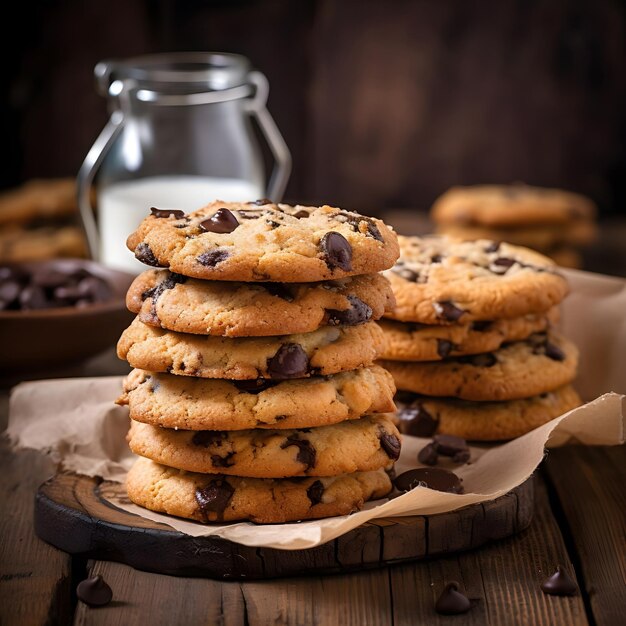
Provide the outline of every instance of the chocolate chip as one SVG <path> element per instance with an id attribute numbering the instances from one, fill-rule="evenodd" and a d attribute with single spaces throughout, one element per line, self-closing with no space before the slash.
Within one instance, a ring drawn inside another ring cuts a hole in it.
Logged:
<path id="1" fill-rule="evenodd" d="M 253 380 L 236 380 L 230 381 L 235 385 L 238 390 L 248 393 L 256 394 L 269 388 L 275 386 L 278 382 L 262 378 L 258 378 Z"/>
<path id="2" fill-rule="evenodd" d="M 438 454 L 450 457 L 454 457 L 460 453 L 464 453 L 469 451 L 466 440 L 456 436 L 444 434 L 434 435 L 433 444 Z"/>
<path id="3" fill-rule="evenodd" d="M 381 428 L 379 433 L 380 445 L 389 458 L 395 461 L 399 458 L 401 450 L 401 443 L 398 437 L 392 434 L 387 433 Z"/>
<path id="4" fill-rule="evenodd" d="M 305 465 L 307 470 L 315 466 L 316 456 L 316 450 L 309 440 L 303 439 L 299 439 L 297 434 L 288 437 L 285 442 L 281 445 L 281 449 L 284 449 L 288 447 L 295 446 L 299 449 L 296 458 L 297 461 Z"/>
<path id="5" fill-rule="evenodd" d="M 566 357 L 565 353 L 556 345 L 548 341 L 546 341 L 544 348 L 546 356 L 553 360 L 558 361 L 564 361 Z"/>
<path id="6" fill-rule="evenodd" d="M 373 219 L 354 212 L 341 211 L 334 215 L 334 217 L 337 221 L 349 224 L 354 232 L 362 233 L 361 226 L 363 222 L 366 226 L 366 230 L 365 235 L 375 239 L 378 241 L 383 242 L 384 240 L 378 227 Z"/>
<path id="7" fill-rule="evenodd" d="M 229 256 L 228 251 L 221 249 L 217 249 L 210 251 L 206 252 L 198 256 L 196 260 L 202 265 L 208 267 L 214 267 L 220 263 L 226 260 Z"/>
<path id="8" fill-rule="evenodd" d="M 498 251 L 501 245 L 501 242 L 492 242 L 483 250 L 488 253 L 493 253 Z"/>
<path id="9" fill-rule="evenodd" d="M 455 581 L 448 583 L 435 603 L 435 610 L 439 613 L 445 615 L 453 615 L 466 613 L 471 608 L 471 604 L 468 598 L 458 591 L 459 587 L 459 583 Z"/>
<path id="10" fill-rule="evenodd" d="M 577 595 L 578 591 L 578 586 L 576 583 L 564 569 L 559 565 L 556 569 L 555 573 L 546 579 L 541 585 L 542 591 L 546 594 L 562 596 L 570 596 Z"/>
<path id="11" fill-rule="evenodd" d="M 488 330 L 489 330 L 493 323 L 492 321 L 473 321 L 471 325 L 471 329 L 478 332 L 484 332 Z"/>
<path id="12" fill-rule="evenodd" d="M 420 275 L 416 272 L 407 268 L 401 267 L 395 267 L 391 269 L 395 274 L 408 281 L 418 283 L 426 281 L 421 279 Z"/>
<path id="13" fill-rule="evenodd" d="M 482 354 L 462 356 L 457 358 L 456 360 L 461 363 L 467 364 L 478 367 L 491 367 L 498 362 L 497 357 L 492 353 L 482 353 Z"/>
<path id="14" fill-rule="evenodd" d="M 68 273 L 57 270 L 53 268 L 45 268 L 39 268 L 34 271 L 31 277 L 31 283 L 39 287 L 52 289 L 67 284 L 69 277 Z"/>
<path id="15" fill-rule="evenodd" d="M 351 271 L 352 249 L 348 241 L 339 233 L 332 231 L 325 234 L 320 243 L 320 247 L 324 255 L 324 259 L 330 270 L 337 267 L 345 271 Z"/>
<path id="16" fill-rule="evenodd" d="M 96 607 L 104 606 L 111 602 L 113 594 L 111 588 L 103 579 L 99 574 L 94 577 L 88 578 L 80 582 L 76 589 L 77 598 L 89 606 Z"/>
<path id="17" fill-rule="evenodd" d="M 503 257 L 496 258 L 491 264 L 489 268 L 491 272 L 498 274 L 505 274 L 511 266 L 513 266 L 517 261 L 514 259 Z"/>
<path id="18" fill-rule="evenodd" d="M 223 457 L 219 455 L 211 455 L 211 462 L 214 467 L 221 467 L 225 468 L 230 467 L 236 462 L 232 458 L 236 452 L 232 451 L 229 452 Z"/>
<path id="19" fill-rule="evenodd" d="M 311 503 L 311 507 L 321 502 L 323 496 L 324 490 L 324 484 L 319 480 L 317 480 L 309 486 L 307 490 L 307 496 Z"/>
<path id="20" fill-rule="evenodd" d="M 419 462 L 425 465 L 433 466 L 437 464 L 438 458 L 438 454 L 436 449 L 433 443 L 429 443 L 423 448 L 419 452 L 417 458 Z"/>
<path id="21" fill-rule="evenodd" d="M 155 267 L 161 267 L 153 252 L 147 243 L 141 242 L 136 248 L 134 253 L 136 258 L 141 262 L 147 265 Z"/>
<path id="22" fill-rule="evenodd" d="M 19 297 L 20 307 L 24 310 L 36 310 L 50 307 L 52 304 L 46 297 L 45 291 L 42 288 L 35 285 L 28 285 L 20 292 Z"/>
<path id="23" fill-rule="evenodd" d="M 440 357 L 444 360 L 450 354 L 452 350 L 456 348 L 455 344 L 447 340 L 443 339 L 437 339 L 437 352 Z"/>
<path id="24" fill-rule="evenodd" d="M 199 223 L 200 228 L 205 231 L 220 234 L 226 234 L 231 233 L 239 226 L 239 222 L 233 213 L 226 208 L 220 208 L 213 216 Z"/>
<path id="25" fill-rule="evenodd" d="M 195 432 L 191 440 L 194 445 L 206 447 L 215 446 L 221 446 L 224 440 L 228 438 L 227 432 L 206 430 L 207 431 L 199 431 Z"/>
<path id="26" fill-rule="evenodd" d="M 177 284 L 183 284 L 187 281 L 187 277 L 177 273 L 172 272 L 168 272 L 165 278 L 154 287 L 151 288 L 142 293 L 141 297 L 143 302 L 148 298 L 152 298 L 153 303 L 152 306 L 151 315 L 154 321 L 158 323 L 158 318 L 156 310 L 156 302 L 165 290 L 173 289 Z"/>
<path id="27" fill-rule="evenodd" d="M 258 199 L 252 202 L 247 203 L 252 204 L 258 206 L 263 206 L 273 204 L 272 200 L 271 200 L 267 198 L 261 198 L 263 199 Z"/>
<path id="28" fill-rule="evenodd" d="M 263 288 L 272 295 L 280 298 L 288 302 L 293 302 L 295 298 L 290 291 L 287 285 L 282 283 L 257 283 L 258 286 Z"/>
<path id="29" fill-rule="evenodd" d="M 6 280 L 0 284 L 0 310 L 4 310 L 10 308 L 17 301 L 20 291 L 21 286 L 17 281 L 11 280 Z"/>
<path id="30" fill-rule="evenodd" d="M 238 210 L 238 214 L 240 218 L 247 219 L 258 219 L 267 212 L 259 210 Z"/>
<path id="31" fill-rule="evenodd" d="M 340 324 L 352 326 L 361 324 L 370 320 L 373 312 L 370 307 L 356 296 L 350 295 L 347 298 L 351 304 L 350 308 L 343 310 L 327 310 L 329 325 L 340 325 Z"/>
<path id="32" fill-rule="evenodd" d="M 209 513 L 215 513 L 218 520 L 222 518 L 223 514 L 235 491 L 234 487 L 222 477 L 211 480 L 204 488 L 198 487 L 195 492 L 195 499 L 199 506 L 200 511 L 207 520 L 209 517 Z"/>
<path id="33" fill-rule="evenodd" d="M 300 210 L 295 213 L 292 216 L 298 219 L 305 219 L 310 217 L 310 213 L 308 211 L 304 210 Z"/>
<path id="34" fill-rule="evenodd" d="M 185 217 L 185 213 L 181 210 L 167 209 L 159 209 L 151 206 L 150 210 L 152 215 L 158 218 L 168 218 L 172 216 L 176 219 L 181 219 Z"/>
<path id="35" fill-rule="evenodd" d="M 459 319 L 466 311 L 456 306 L 450 301 L 442 301 L 433 303 L 433 306 L 438 317 L 447 321 L 454 322 L 460 320 Z"/>
<path id="36" fill-rule="evenodd" d="M 419 486 L 423 486 L 432 489 L 444 492 L 453 493 L 463 493 L 462 481 L 454 473 L 444 469 L 436 468 L 418 468 L 407 471 L 401 474 L 395 479 L 394 484 L 398 490 L 404 492 L 409 491 Z"/>
<path id="37" fill-rule="evenodd" d="M 432 436 L 436 431 L 438 426 L 438 422 L 422 405 L 419 404 L 399 410 L 397 414 L 399 421 L 399 429 L 401 433 L 418 437 L 427 437 Z"/>
<path id="38" fill-rule="evenodd" d="M 442 255 L 438 254 L 436 254 L 431 257 L 431 263 L 439 263 L 441 262 L 443 258 Z"/>
<path id="39" fill-rule="evenodd" d="M 298 344 L 294 343 L 289 343 L 282 345 L 273 357 L 268 360 L 267 368 L 272 377 L 276 379 L 287 379 L 303 377 L 309 372 L 309 360 L 307 355 L 303 348 Z"/>

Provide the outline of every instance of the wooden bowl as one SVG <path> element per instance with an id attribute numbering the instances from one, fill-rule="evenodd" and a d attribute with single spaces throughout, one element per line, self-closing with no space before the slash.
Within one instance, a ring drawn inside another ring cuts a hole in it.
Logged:
<path id="1" fill-rule="evenodd" d="M 10 375 L 15 372 L 36 371 L 52 367 L 77 363 L 97 354 L 116 344 L 121 333 L 132 321 L 133 316 L 125 307 L 125 294 L 134 278 L 131 274 L 111 269 L 95 262 L 82 259 L 58 259 L 36 262 L 12 263 L 8 265 L 30 271 L 45 264 L 52 268 L 84 268 L 94 275 L 106 279 L 113 291 L 112 299 L 80 307 L 73 306 L 36 310 L 0 311 L 0 371 Z"/>

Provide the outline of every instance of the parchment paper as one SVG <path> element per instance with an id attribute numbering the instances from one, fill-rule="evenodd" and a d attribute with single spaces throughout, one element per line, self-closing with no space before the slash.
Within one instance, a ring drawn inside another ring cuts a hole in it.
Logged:
<path id="1" fill-rule="evenodd" d="M 499 445 L 471 447 L 471 463 L 460 467 L 442 464 L 462 477 L 466 494 L 448 494 L 421 487 L 393 499 L 369 503 L 363 511 L 347 516 L 314 521 L 272 525 L 260 525 L 249 523 L 201 524 L 151 512 L 123 501 L 112 500 L 113 504 L 125 510 L 162 523 L 193 536 L 217 535 L 244 545 L 285 549 L 310 548 L 330 540 L 373 518 L 446 512 L 499 497 L 523 482 L 533 473 L 543 458 L 547 448 L 573 442 L 591 445 L 621 444 L 624 440 L 624 418 L 626 382 L 626 280 L 565 270 L 573 291 L 563 304 L 563 330 L 580 347 L 581 355 L 577 388 L 588 403 L 511 442 Z M 121 377 L 56 380 L 24 383 L 15 388 L 11 398 L 8 434 L 16 447 L 34 448 L 50 453 L 65 469 L 120 482 L 135 459 L 124 441 L 129 421 L 126 408 L 111 403 L 120 392 Z M 416 455 L 427 440 L 404 436 L 401 457 L 396 465 L 398 473 L 417 466 Z"/>

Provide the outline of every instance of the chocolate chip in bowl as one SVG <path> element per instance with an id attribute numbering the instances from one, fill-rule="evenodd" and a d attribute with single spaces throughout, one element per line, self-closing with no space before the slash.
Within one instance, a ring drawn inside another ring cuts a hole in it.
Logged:
<path id="1" fill-rule="evenodd" d="M 125 293 L 133 279 L 132 275 L 108 268 L 95 262 L 81 259 L 58 259 L 44 261 L 7 264 L 0 266 L 0 341 L 3 347 L 0 353 L 0 371 L 9 373 L 41 371 L 48 367 L 76 363 L 95 355 L 115 344 L 120 333 L 133 317 L 125 308 Z"/>

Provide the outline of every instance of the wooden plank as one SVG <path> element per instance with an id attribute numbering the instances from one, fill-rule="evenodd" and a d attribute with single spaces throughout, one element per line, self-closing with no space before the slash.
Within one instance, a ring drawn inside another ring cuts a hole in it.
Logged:
<path id="1" fill-rule="evenodd" d="M 113 600 L 108 606 L 92 608 L 78 601 L 74 618 L 74 625 L 139 626 L 170 626 L 174 624 L 207 624 L 223 626 L 237 626 L 245 624 L 245 603 L 240 585 L 236 583 L 221 583 L 207 579 L 174 577 L 139 571 L 120 563 L 96 561 L 90 561 L 88 567 L 90 576 L 100 574 L 113 590 Z"/>
<path id="2" fill-rule="evenodd" d="M 579 562 L 581 574 L 581 584 L 586 591 L 595 622 L 600 626 L 623 623 L 626 613 L 626 499 L 624 489 L 626 482 L 626 446 L 606 447 L 595 447 L 569 446 L 550 451 L 545 465 L 548 476 L 563 512 L 562 526 L 566 526 L 574 550 Z"/>
<path id="3" fill-rule="evenodd" d="M 547 624 L 567 624 L 571 626 L 588 624 L 582 597 L 567 598 L 547 596 L 540 589 L 540 582 L 553 571 L 556 564 L 561 564 L 573 573 L 573 568 L 557 523 L 551 511 L 545 486 L 539 480 L 536 485 L 536 500 L 535 517 L 529 529 L 512 538 L 496 542 L 482 549 L 429 561 L 395 567 L 390 570 L 390 587 L 393 593 L 393 622 L 394 626 L 422 624 L 447 624 L 450 618 L 438 615 L 434 610 L 434 603 L 447 582 L 457 580 L 474 604 L 468 614 L 454 617 L 456 626 L 476 625 Z"/>
<path id="4" fill-rule="evenodd" d="M 35 536 L 33 525 L 33 505 L 34 495 L 40 483 L 52 473 L 53 468 L 50 460 L 35 451 L 11 452 L 5 439 L 0 444 L 0 500 L 3 512 L 0 518 L 0 624 L 21 624 L 67 623 L 71 617 L 71 561 L 68 555 L 46 544 Z"/>
<path id="5" fill-rule="evenodd" d="M 214 624 L 224 626 L 250 625 L 254 626 L 298 624 L 335 626 L 339 624 L 367 624 L 373 626 L 388 625 L 391 608 L 387 569 L 348 575 L 241 583 L 234 582 L 222 583 L 206 579 L 171 577 L 139 571 L 120 563 L 96 561 L 90 563 L 90 575 L 101 574 L 113 590 L 113 601 L 107 606 L 93 609 L 79 601 L 73 625 L 140 626 L 168 626 L 172 624 Z"/>

